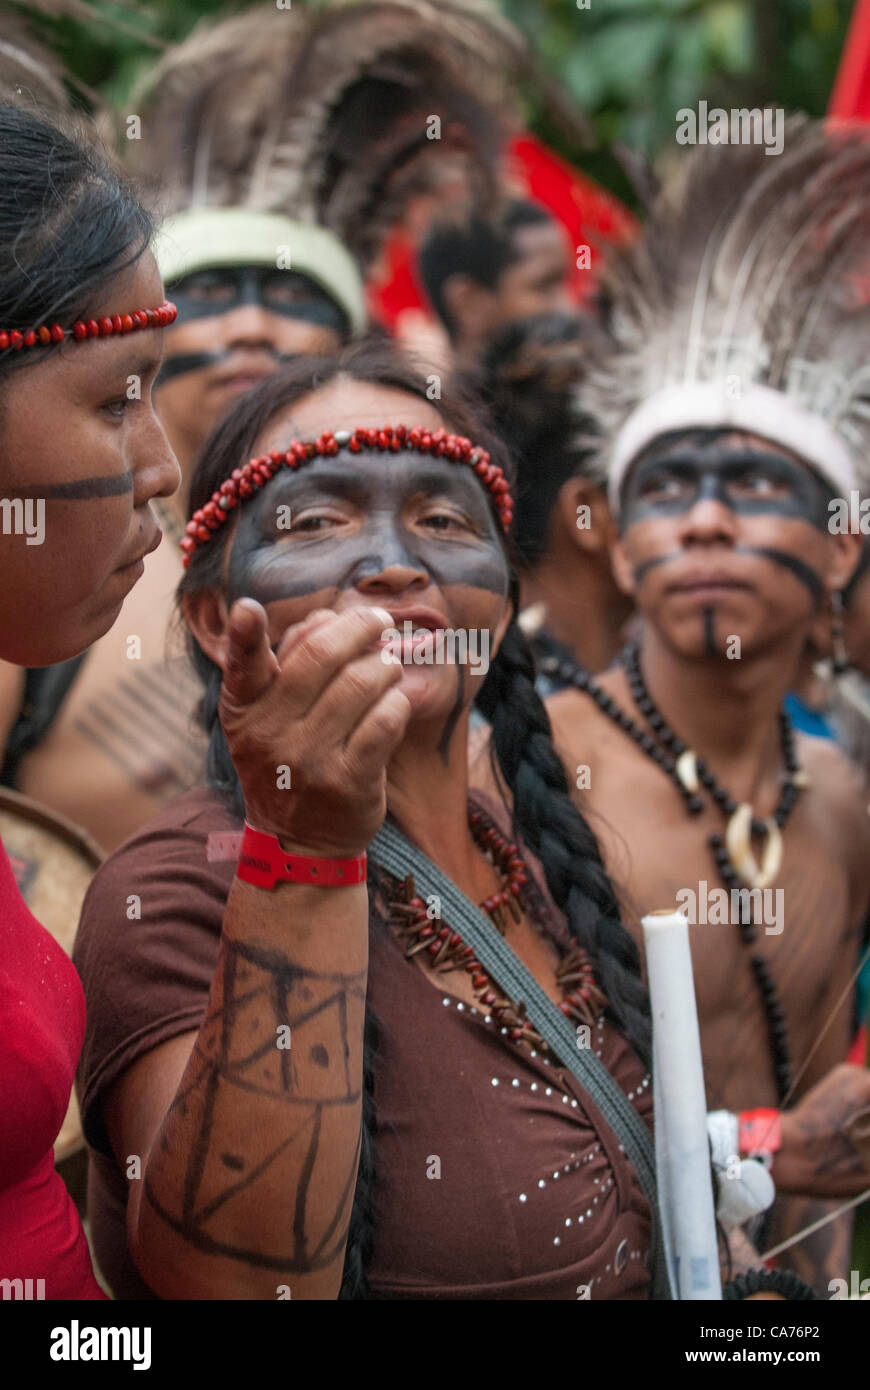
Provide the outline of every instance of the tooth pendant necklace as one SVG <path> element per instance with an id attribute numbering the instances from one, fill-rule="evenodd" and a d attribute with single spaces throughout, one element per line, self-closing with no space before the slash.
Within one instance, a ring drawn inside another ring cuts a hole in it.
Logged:
<path id="1" fill-rule="evenodd" d="M 700 790 L 705 789 L 726 818 L 725 833 L 713 833 L 708 841 L 722 880 L 731 893 L 742 888 L 763 889 L 772 885 L 781 869 L 783 852 L 782 832 L 802 790 L 809 786 L 809 779 L 797 762 L 792 726 L 784 710 L 779 715 L 781 746 L 785 770 L 782 793 L 772 816 L 763 821 L 756 818 L 749 802 L 737 803 L 719 783 L 703 760 L 672 731 L 651 699 L 641 673 L 638 647 L 632 644 L 621 655 L 632 698 L 654 732 L 652 737 L 620 707 L 617 701 L 597 685 L 591 675 L 571 661 L 552 660 L 547 672 L 587 693 L 606 716 L 619 726 L 669 777 L 682 796 L 690 815 L 697 815 L 705 808 Z M 749 956 L 765 1015 L 780 1105 L 792 1087 L 790 1051 L 784 1013 L 765 958 L 754 948 Z M 758 932 L 744 901 L 739 898 L 739 929 L 744 945 L 755 947 Z M 752 848 L 752 838 L 765 839 L 760 865 Z"/>

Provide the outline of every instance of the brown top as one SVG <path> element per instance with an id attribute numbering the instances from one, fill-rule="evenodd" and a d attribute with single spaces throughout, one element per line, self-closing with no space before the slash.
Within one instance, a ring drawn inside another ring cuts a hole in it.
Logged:
<path id="1" fill-rule="evenodd" d="M 369 1280 L 373 1296 L 385 1298 L 604 1299 L 649 1297 L 646 1263 L 650 1233 L 648 1204 L 617 1140 L 572 1074 L 512 1041 L 488 1016 L 441 991 L 405 955 L 386 925 L 373 914 L 368 993 L 381 1033 L 375 1068 L 376 1228 Z M 125 1214 L 128 1180 L 112 1154 L 101 1114 L 106 1092 L 131 1064 L 161 1042 L 202 1024 L 235 863 L 207 861 L 205 845 L 208 835 L 241 828 L 214 794 L 201 788 L 175 802 L 121 847 L 97 874 L 85 903 L 74 956 L 88 999 L 88 1029 L 77 1078 L 91 1160 L 89 1203 L 95 1254 L 118 1298 L 149 1297 L 126 1249 Z M 598 1021 L 592 1044 L 651 1126 L 651 1083 L 625 1040 L 610 1024 Z M 504 808 L 475 792 L 476 799 L 508 830 Z M 527 862 L 546 897 L 541 869 L 526 852 Z"/>

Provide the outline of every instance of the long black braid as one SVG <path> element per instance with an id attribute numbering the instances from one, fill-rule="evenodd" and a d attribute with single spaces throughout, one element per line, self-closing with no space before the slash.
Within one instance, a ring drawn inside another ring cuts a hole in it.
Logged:
<path id="1" fill-rule="evenodd" d="M 515 832 L 542 863 L 552 898 L 565 915 L 571 932 L 594 960 L 614 1018 L 646 1062 L 649 1055 L 649 1017 L 636 948 L 619 919 L 618 906 L 593 833 L 570 799 L 566 778 L 554 748 L 547 713 L 534 688 L 533 654 L 513 620 L 476 701 L 492 725 L 493 759 L 513 799 Z M 301 359 L 240 401 L 208 440 L 191 485 L 190 510 L 202 505 L 225 477 L 250 455 L 255 440 L 274 415 L 343 372 L 353 379 L 394 386 L 427 401 L 428 384 L 389 344 L 366 343 L 345 350 L 338 359 Z M 369 1002 L 365 1010 L 360 1163 L 349 1225 L 340 1299 L 369 1298 L 367 1277 L 376 1231 L 375 1137 L 377 1130 L 374 1084 L 379 1026 Z M 188 650 L 204 687 L 199 716 L 208 738 L 207 782 L 241 823 L 244 816 L 244 799 L 218 713 L 223 673 L 188 633 Z M 234 528 L 231 520 L 197 553 L 179 588 L 179 601 L 200 590 L 222 592 L 224 551 Z M 509 475 L 511 470 L 502 444 L 481 421 L 480 410 L 455 393 L 450 408 L 442 408 L 444 423 L 484 445 Z M 379 876 L 373 865 L 369 883 L 370 931 L 385 929 L 375 904 L 381 895 Z"/>
<path id="2" fill-rule="evenodd" d="M 647 992 L 642 981 L 637 946 L 621 921 L 619 906 L 593 832 L 571 799 L 564 769 L 554 747 L 548 714 L 535 688 L 535 669 L 532 651 L 516 620 L 512 620 L 475 703 L 492 725 L 491 757 L 496 778 L 500 772 L 512 796 L 514 832 L 542 864 L 553 900 L 565 915 L 570 933 L 590 954 L 615 1020 L 648 1066 L 651 1052 L 651 1024 Z"/>

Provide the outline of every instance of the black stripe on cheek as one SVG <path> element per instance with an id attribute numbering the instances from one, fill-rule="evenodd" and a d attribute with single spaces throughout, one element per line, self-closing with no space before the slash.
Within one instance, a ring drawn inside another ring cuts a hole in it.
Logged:
<path id="1" fill-rule="evenodd" d="M 790 571 L 798 581 L 804 585 L 812 596 L 814 602 L 817 606 L 823 596 L 823 585 L 817 573 L 802 560 L 788 552 L 770 547 L 759 547 L 741 546 L 736 548 L 738 553 L 753 554 L 766 558 Z"/>
<path id="2" fill-rule="evenodd" d="M 673 554 L 666 554 L 660 556 L 654 557 L 644 562 L 635 569 L 633 573 L 634 582 L 638 586 L 641 584 L 651 570 L 661 564 L 668 562 L 678 557 Z"/>
<path id="3" fill-rule="evenodd" d="M 180 375 L 211 366 L 215 366 L 232 355 L 228 351 L 205 351 L 194 353 L 180 354 L 166 358 L 163 363 L 155 383 L 155 387 L 162 385 Z"/>
<path id="4" fill-rule="evenodd" d="M 35 484 L 27 488 L 17 489 L 7 489 L 7 496 L 25 499 L 65 500 L 85 500 L 122 495 L 133 490 L 133 472 L 129 469 L 125 474 L 103 476 L 76 480 L 65 483 Z"/>

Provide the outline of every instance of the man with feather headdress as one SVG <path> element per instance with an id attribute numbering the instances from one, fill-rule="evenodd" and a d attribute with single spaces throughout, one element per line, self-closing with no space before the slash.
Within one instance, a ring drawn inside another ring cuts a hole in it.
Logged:
<path id="1" fill-rule="evenodd" d="M 849 1124 L 870 1105 L 870 1073 L 844 1064 L 853 1025 L 854 986 L 870 890 L 866 806 L 851 768 L 831 744 L 794 733 L 782 708 L 811 626 L 847 584 L 859 558 L 860 536 L 831 534 L 831 500 L 865 486 L 870 436 L 870 317 L 865 294 L 870 193 L 870 142 L 794 119 L 787 124 L 783 155 L 766 159 L 763 145 L 699 149 L 688 157 L 656 205 L 641 243 L 613 261 L 608 284 L 610 340 L 584 387 L 582 404 L 596 424 L 597 451 L 620 532 L 614 556 L 618 579 L 643 616 L 642 641 L 600 679 L 575 671 L 574 686 L 549 700 L 550 716 L 585 812 L 596 811 L 607 864 L 635 928 L 642 913 L 676 903 L 689 913 L 708 1106 L 722 1112 L 732 1154 L 767 1153 L 779 1193 L 844 1200 L 868 1188 L 870 1175 L 849 1135 Z M 848 1221 L 839 1220 L 787 1253 L 797 1270 L 820 1287 L 848 1266 Z M 761 1251 L 796 1233 L 819 1213 L 809 1202 L 780 1196 L 767 1229 L 755 1232 Z"/>

